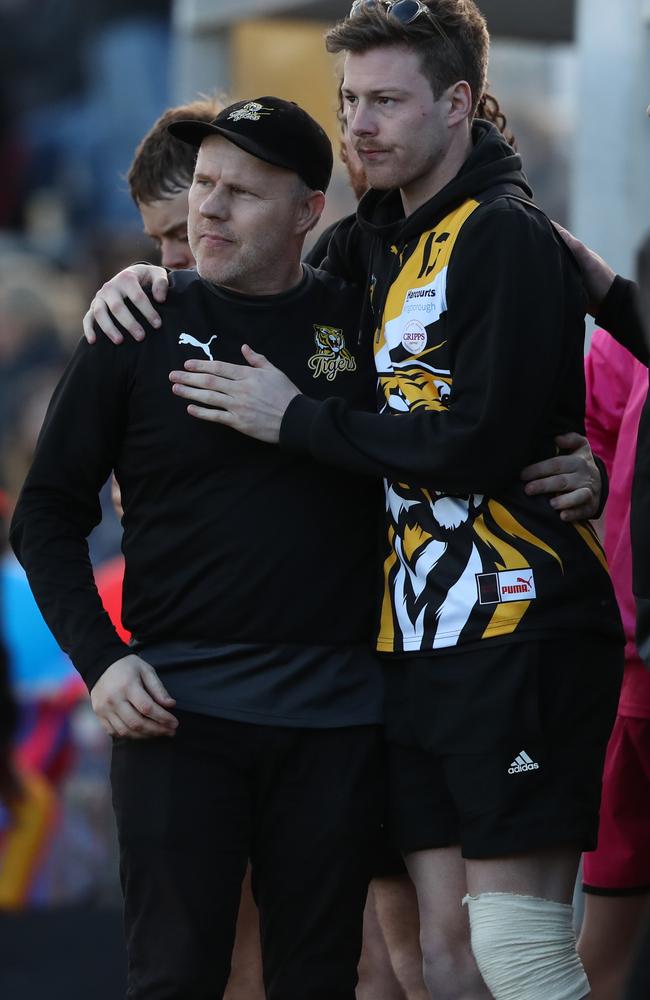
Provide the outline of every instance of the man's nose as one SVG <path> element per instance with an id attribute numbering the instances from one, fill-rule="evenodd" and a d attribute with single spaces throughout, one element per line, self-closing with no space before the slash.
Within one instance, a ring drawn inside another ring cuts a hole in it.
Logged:
<path id="1" fill-rule="evenodd" d="M 162 266 L 171 269 L 187 269 L 194 266 L 194 260 L 189 245 L 176 240 L 170 241 L 163 240 L 161 247 L 161 260 Z"/>
<path id="2" fill-rule="evenodd" d="M 224 185 L 217 183 L 203 201 L 200 206 L 200 211 L 202 215 L 212 218 L 225 218 L 229 215 L 228 196 Z"/>
<path id="3" fill-rule="evenodd" d="M 348 115 L 348 130 L 352 135 L 359 136 L 376 133 L 377 128 L 375 119 L 371 109 L 367 104 L 360 102 L 355 108 L 352 116 Z"/>

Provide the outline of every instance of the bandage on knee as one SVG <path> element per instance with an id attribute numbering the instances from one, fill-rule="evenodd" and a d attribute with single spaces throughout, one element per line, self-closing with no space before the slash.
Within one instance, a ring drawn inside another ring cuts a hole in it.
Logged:
<path id="1" fill-rule="evenodd" d="M 577 951 L 572 921 L 573 906 L 539 898 L 508 893 L 490 892 L 474 896 L 465 896 L 462 903 L 468 905 L 472 949 L 480 971 L 495 1000 L 580 1000 L 589 995 L 590 987 Z"/>

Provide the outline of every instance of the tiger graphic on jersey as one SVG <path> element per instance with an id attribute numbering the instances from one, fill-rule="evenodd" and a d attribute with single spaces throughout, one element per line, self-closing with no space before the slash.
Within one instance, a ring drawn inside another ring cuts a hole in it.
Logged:
<path id="1" fill-rule="evenodd" d="M 406 483 L 385 481 L 388 522 L 388 553 L 384 565 L 384 593 L 377 649 L 383 652 L 417 651 L 452 646 L 462 642 L 515 633 L 547 583 L 564 575 L 565 565 L 552 537 L 541 537 L 539 517 L 529 517 L 525 503 L 514 510 L 504 502 L 478 494 L 458 496 Z M 462 226 L 480 204 L 471 198 L 444 218 L 433 231 L 424 232 L 408 258 L 400 260 L 400 269 L 388 292 L 375 339 L 375 361 L 378 374 L 378 411 L 397 415 L 424 409 L 440 413 L 453 405 L 453 376 L 445 334 L 446 282 L 449 259 Z M 607 567 L 599 544 L 590 526 L 581 525 L 575 530 L 602 566 Z M 525 500 L 531 510 L 535 501 Z"/>

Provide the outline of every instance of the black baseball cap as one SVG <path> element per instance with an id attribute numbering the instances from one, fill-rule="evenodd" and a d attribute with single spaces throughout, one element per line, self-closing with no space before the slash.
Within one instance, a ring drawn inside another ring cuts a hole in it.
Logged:
<path id="1" fill-rule="evenodd" d="M 295 171 L 310 189 L 325 191 L 329 185 L 333 164 L 333 155 L 330 140 L 320 125 L 305 111 L 296 104 L 276 97 L 266 96 L 250 100 L 237 102 L 225 108 L 212 122 L 180 121 L 168 125 L 168 131 L 177 138 L 197 148 L 208 135 L 219 134 L 258 159 Z"/>

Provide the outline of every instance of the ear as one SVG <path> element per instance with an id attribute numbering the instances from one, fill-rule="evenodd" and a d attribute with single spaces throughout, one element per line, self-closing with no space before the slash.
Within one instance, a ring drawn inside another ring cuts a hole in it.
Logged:
<path id="1" fill-rule="evenodd" d="M 325 205 L 325 194 L 321 191 L 311 191 L 303 199 L 298 209 L 296 220 L 296 234 L 302 236 L 315 227 L 319 220 Z"/>
<path id="2" fill-rule="evenodd" d="M 448 127 L 455 126 L 470 118 L 473 102 L 471 89 L 468 83 L 464 80 L 458 82 L 448 89 L 447 94 L 449 101 Z"/>

